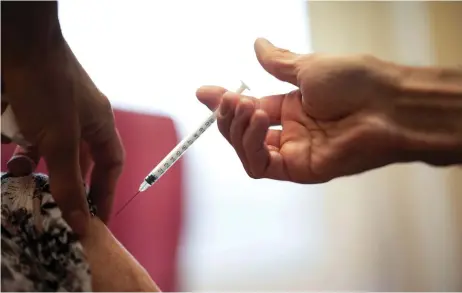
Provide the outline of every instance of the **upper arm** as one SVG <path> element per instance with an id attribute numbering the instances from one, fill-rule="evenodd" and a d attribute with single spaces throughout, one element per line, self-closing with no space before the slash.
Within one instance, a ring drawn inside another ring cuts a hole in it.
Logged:
<path id="1" fill-rule="evenodd" d="M 150 292 L 159 290 L 147 272 L 136 260 L 117 240 L 99 218 L 93 216 L 90 222 L 89 232 L 82 238 L 78 239 L 64 220 L 50 192 L 47 176 L 35 174 L 21 177 L 13 177 L 9 172 L 1 176 L 2 222 L 2 243 L 1 258 L 2 268 L 1 287 L 7 291 L 65 291 L 69 292 L 80 291 L 100 291 L 111 292 L 118 291 L 127 292 L 146 291 Z M 93 205 L 89 200 L 90 211 L 95 215 L 96 211 Z M 21 259 L 22 265 L 16 266 Z"/>
<path id="2" fill-rule="evenodd" d="M 92 283 L 93 291 L 116 292 L 156 292 L 160 291 L 147 272 L 125 248 L 120 244 L 101 220 L 95 216 L 91 221 L 89 232 L 81 242 L 83 246 L 92 271 Z"/>

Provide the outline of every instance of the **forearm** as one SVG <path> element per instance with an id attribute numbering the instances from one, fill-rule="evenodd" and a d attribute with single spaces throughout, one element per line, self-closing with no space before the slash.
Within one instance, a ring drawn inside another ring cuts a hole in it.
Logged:
<path id="1" fill-rule="evenodd" d="M 30 1 L 26 2 L 18 1 L 2 2 L 1 17 L 2 67 L 12 68 L 39 63 L 51 55 L 65 43 L 62 35 L 58 17 L 58 3 L 55 1 Z"/>
<path id="2" fill-rule="evenodd" d="M 403 135 L 401 147 L 403 161 L 417 160 L 437 165 L 443 165 L 462 164 L 462 69 L 457 69 L 401 67 L 401 85 L 399 93 L 394 102 L 394 108 L 393 117 Z"/>

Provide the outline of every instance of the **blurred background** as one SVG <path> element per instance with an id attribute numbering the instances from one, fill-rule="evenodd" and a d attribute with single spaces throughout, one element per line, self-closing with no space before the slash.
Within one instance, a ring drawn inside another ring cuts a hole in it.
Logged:
<path id="1" fill-rule="evenodd" d="M 319 185 L 303 185 L 248 178 L 236 156 L 214 126 L 191 148 L 178 165 L 157 184 L 165 187 L 153 187 L 134 201 L 131 214 L 111 226 L 114 233 L 146 268 L 164 291 L 294 290 L 462 291 L 462 171 L 456 168 L 436 169 L 420 164 L 396 165 Z M 253 41 L 258 37 L 266 37 L 276 45 L 301 53 L 320 52 L 340 54 L 351 53 L 370 53 L 382 58 L 413 65 L 462 65 L 462 2 L 311 2 L 294 0 L 274 1 L 143 1 L 75 0 L 60 2 L 60 16 L 65 36 L 80 61 L 98 86 L 109 98 L 116 109 L 169 120 L 175 126 L 170 129 L 147 123 L 129 130 L 142 141 L 155 134 L 152 149 L 137 153 L 145 164 L 141 169 L 129 151 L 130 169 L 125 172 L 145 174 L 186 134 L 195 129 L 210 112 L 195 99 L 195 89 L 204 84 L 222 85 L 232 91 L 243 80 L 250 86 L 252 95 L 258 96 L 283 92 L 293 88 L 274 79 L 260 68 L 253 52 Z M 161 222 L 140 217 L 138 207 L 144 206 L 163 216 Z M 169 212 L 159 213 L 160 208 L 140 203 L 148 198 L 154 206 L 157 200 L 172 201 Z M 117 194 L 116 205 L 121 206 L 130 195 L 125 191 Z M 167 185 L 178 186 L 175 197 L 164 191 Z M 164 151 L 155 146 L 162 142 L 169 144 Z M 141 183 L 142 177 L 133 179 L 133 187 Z M 155 225 L 162 225 L 162 233 L 153 231 Z M 174 252 L 167 255 L 163 251 L 168 245 Z M 161 261 L 148 251 L 156 249 Z M 175 233 L 172 242 L 161 242 Z M 134 224 L 127 228 L 121 222 Z"/>

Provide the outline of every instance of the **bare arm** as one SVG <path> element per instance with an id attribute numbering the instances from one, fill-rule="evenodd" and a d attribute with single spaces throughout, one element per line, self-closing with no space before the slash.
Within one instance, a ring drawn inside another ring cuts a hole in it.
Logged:
<path id="1" fill-rule="evenodd" d="M 89 232 L 81 241 L 86 253 L 92 272 L 92 283 L 93 291 L 100 292 L 156 292 L 160 291 L 147 272 L 125 248 L 120 244 L 107 227 L 98 217 L 93 217 L 90 222 Z"/>

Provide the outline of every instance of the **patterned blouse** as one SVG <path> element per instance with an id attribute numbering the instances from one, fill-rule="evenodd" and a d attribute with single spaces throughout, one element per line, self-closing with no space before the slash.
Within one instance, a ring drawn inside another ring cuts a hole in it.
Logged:
<path id="1" fill-rule="evenodd" d="M 61 212 L 50 193 L 47 175 L 38 174 L 22 177 L 12 177 L 7 173 L 1 173 L 1 236 L 1 291 L 65 291 L 69 292 L 78 291 L 92 291 L 91 275 L 89 265 L 83 251 L 83 247 L 77 240 L 76 236 L 61 216 Z M 89 200 L 90 210 L 95 216 L 95 209 Z"/>

